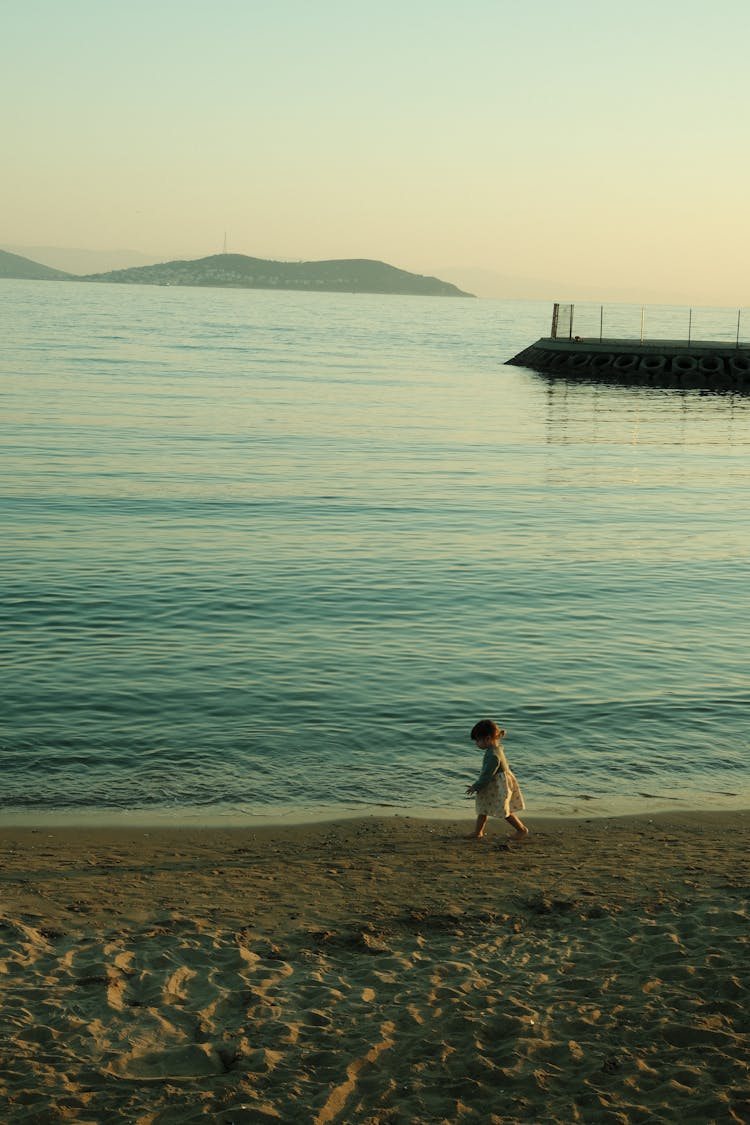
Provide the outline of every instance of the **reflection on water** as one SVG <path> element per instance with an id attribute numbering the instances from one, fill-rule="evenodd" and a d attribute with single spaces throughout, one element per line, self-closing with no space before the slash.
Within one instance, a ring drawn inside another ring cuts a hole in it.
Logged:
<path id="1" fill-rule="evenodd" d="M 578 442 L 640 445 L 644 444 L 719 447 L 726 452 L 728 447 L 739 445 L 744 453 L 750 443 L 750 396 L 726 393 L 716 395 L 701 391 L 637 386 L 620 387 L 607 384 L 583 382 L 537 375 L 546 392 L 548 437 L 549 442 Z"/>

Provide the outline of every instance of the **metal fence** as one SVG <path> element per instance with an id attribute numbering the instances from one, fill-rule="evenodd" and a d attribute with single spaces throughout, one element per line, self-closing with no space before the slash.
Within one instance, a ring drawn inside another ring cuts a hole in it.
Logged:
<path id="1" fill-rule="evenodd" d="M 606 340 L 675 341 L 692 342 L 704 341 L 747 346 L 750 342 L 750 308 L 731 309 L 727 308 L 654 305 L 598 305 L 591 303 L 556 303 L 553 307 L 551 334 L 552 339 Z"/>

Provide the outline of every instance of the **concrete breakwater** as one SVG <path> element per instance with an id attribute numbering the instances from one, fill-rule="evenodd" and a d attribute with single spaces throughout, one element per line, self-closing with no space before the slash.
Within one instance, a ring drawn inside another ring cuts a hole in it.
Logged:
<path id="1" fill-rule="evenodd" d="M 506 362 L 512 365 L 523 366 L 554 377 L 592 381 L 750 393 L 750 348 L 708 341 L 682 341 L 652 340 L 647 342 L 619 339 L 550 338 L 541 338 Z"/>

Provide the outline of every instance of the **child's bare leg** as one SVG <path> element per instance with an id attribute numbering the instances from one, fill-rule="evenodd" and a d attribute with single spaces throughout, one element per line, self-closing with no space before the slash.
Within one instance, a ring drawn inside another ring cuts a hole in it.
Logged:
<path id="1" fill-rule="evenodd" d="M 483 837 L 488 818 L 487 814 L 478 814 L 474 834 L 473 832 L 473 837 L 479 839 Z"/>
<path id="2" fill-rule="evenodd" d="M 523 823 L 517 815 L 511 813 L 505 818 L 507 823 L 516 829 L 516 838 L 520 839 L 528 835 L 529 830 Z"/>

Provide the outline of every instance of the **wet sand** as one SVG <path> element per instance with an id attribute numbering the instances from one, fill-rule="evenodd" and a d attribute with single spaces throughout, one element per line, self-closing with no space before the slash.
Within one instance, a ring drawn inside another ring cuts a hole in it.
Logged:
<path id="1" fill-rule="evenodd" d="M 645 816 L 586 821 L 527 819 L 532 833 L 525 843 L 508 844 L 505 826 L 493 822 L 486 843 L 467 840 L 472 818 L 457 822 L 370 818 L 296 827 L 175 829 L 1 828 L 0 984 L 3 1018 L 0 1042 L 0 1119 L 4 1122 L 255 1122 L 439 1123 L 468 1122 L 746 1122 L 750 1120 L 750 877 L 750 812 Z"/>

